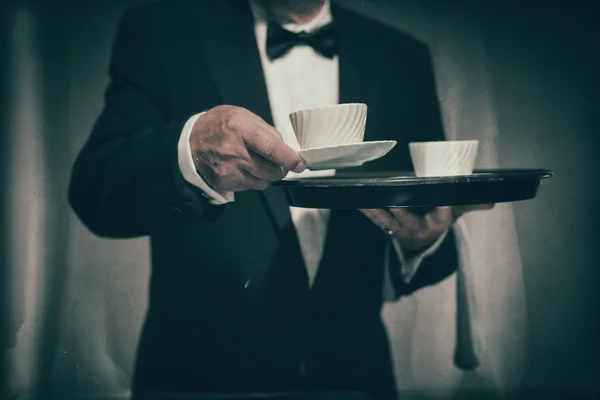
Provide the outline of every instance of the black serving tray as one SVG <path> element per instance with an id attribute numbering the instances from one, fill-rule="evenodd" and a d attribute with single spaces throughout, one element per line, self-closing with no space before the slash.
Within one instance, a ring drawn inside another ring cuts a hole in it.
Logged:
<path id="1" fill-rule="evenodd" d="M 412 172 L 356 173 L 338 172 L 334 177 L 304 178 L 279 181 L 273 184 L 284 189 L 291 206 L 309 208 L 343 209 L 413 207 L 415 211 L 424 213 L 436 206 L 467 205 L 522 201 L 536 197 L 542 180 L 553 176 L 553 171 L 545 169 L 498 169 L 494 170 L 478 170 L 469 175 L 446 177 L 429 177 L 423 178 L 415 177 Z"/>

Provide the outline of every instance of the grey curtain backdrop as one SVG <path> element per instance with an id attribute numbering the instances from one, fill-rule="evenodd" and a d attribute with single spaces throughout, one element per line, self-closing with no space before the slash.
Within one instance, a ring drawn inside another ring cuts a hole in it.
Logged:
<path id="1" fill-rule="evenodd" d="M 347 6 L 401 29 L 428 43 L 434 56 L 440 100 L 449 138 L 478 138 L 482 143 L 479 165 L 485 167 L 547 167 L 557 171 L 536 200 L 500 206 L 488 213 L 474 214 L 466 219 L 480 275 L 480 290 L 490 295 L 479 307 L 487 334 L 481 369 L 465 374 L 452 367 L 453 325 L 443 321 L 452 316 L 452 279 L 401 302 L 387 305 L 384 314 L 392 342 L 399 385 L 408 396 L 439 398 L 465 397 L 473 390 L 485 390 L 501 398 L 522 387 L 538 395 L 561 392 L 598 393 L 598 273 L 596 188 L 598 183 L 597 34 L 590 10 L 581 3 L 537 5 L 514 2 L 355 1 L 345 0 Z M 55 2 L 10 0 L 1 4 L 0 69 L 1 179 L 0 292 L 0 339 L 4 352 L 0 378 L 10 396 L 85 394 L 127 396 L 138 337 L 147 302 L 148 240 L 101 240 L 85 230 L 70 210 L 65 197 L 71 165 L 101 108 L 111 45 L 120 13 L 142 0 Z"/>

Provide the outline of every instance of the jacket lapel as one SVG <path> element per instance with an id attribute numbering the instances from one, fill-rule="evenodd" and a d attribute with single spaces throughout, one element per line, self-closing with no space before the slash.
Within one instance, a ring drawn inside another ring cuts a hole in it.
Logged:
<path id="1" fill-rule="evenodd" d="M 216 12 L 210 13 L 211 19 L 202 19 L 196 26 L 204 61 L 210 71 L 224 103 L 246 108 L 258 115 L 266 121 L 272 123 L 268 97 L 258 49 L 255 39 L 253 19 L 250 9 L 246 1 L 225 1 L 223 7 L 216 7 Z"/>
<path id="2" fill-rule="evenodd" d="M 221 96 L 223 103 L 245 108 L 260 116 L 269 124 L 273 123 L 266 86 L 259 53 L 255 37 L 253 16 L 247 1 L 231 0 L 226 2 L 210 17 L 217 16 L 208 20 L 203 20 L 196 25 L 197 33 L 203 58 L 212 76 Z M 280 233 L 291 220 L 287 199 L 283 193 L 282 189 L 272 187 L 260 193 L 274 226 Z"/>
<path id="3" fill-rule="evenodd" d="M 373 111 L 379 110 L 382 104 L 381 93 L 381 86 L 384 79 L 381 72 L 378 68 L 379 63 L 385 62 L 385 56 L 375 49 L 368 36 L 370 32 L 369 27 L 365 26 L 365 18 L 358 15 L 333 3 L 331 9 L 337 31 L 339 68 L 339 103 L 363 103 L 367 104 L 369 111 L 364 141 L 376 140 L 379 129 L 376 125 L 376 118 L 369 118 Z M 352 211 L 339 211 L 333 210 L 329 222 L 328 231 L 321 261 L 315 281 L 312 288 L 313 295 L 317 302 L 327 297 L 331 287 L 339 286 L 341 276 L 350 281 L 357 278 L 360 271 L 354 270 L 349 270 L 348 266 L 354 263 L 341 262 L 347 255 L 347 241 L 344 236 L 348 230 L 354 230 L 358 225 L 347 227 L 347 222 Z M 352 215 L 352 221 L 361 220 L 360 216 Z"/>
<path id="4" fill-rule="evenodd" d="M 332 15 L 336 24 L 337 30 L 339 66 L 339 103 L 366 103 L 370 112 L 380 108 L 382 92 L 380 88 L 385 78 L 381 76 L 382 72 L 378 66 L 385 61 L 384 57 L 377 51 L 377 47 L 369 39 L 370 29 L 365 23 L 365 18 L 335 4 L 331 4 Z M 365 134 L 365 141 L 374 140 L 372 137 L 375 130 L 375 121 L 368 118 L 367 128 Z"/>

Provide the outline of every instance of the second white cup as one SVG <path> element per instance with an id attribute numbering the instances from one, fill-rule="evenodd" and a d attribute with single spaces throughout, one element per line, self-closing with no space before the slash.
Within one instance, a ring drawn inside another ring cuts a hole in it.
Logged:
<path id="1" fill-rule="evenodd" d="M 436 177 L 466 175 L 472 174 L 477 156 L 479 144 L 478 140 L 460 140 L 458 141 L 445 141 L 415 142 L 409 143 L 409 148 L 416 177 Z"/>

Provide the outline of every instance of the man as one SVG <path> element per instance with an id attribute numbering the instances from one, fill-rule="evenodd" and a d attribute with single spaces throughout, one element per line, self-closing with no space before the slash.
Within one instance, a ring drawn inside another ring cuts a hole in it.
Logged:
<path id="1" fill-rule="evenodd" d="M 426 47 L 416 40 L 323 0 L 164 1 L 132 9 L 123 17 L 114 47 L 105 107 L 75 165 L 69 194 L 72 207 L 89 229 L 100 236 L 123 238 L 151 235 L 152 273 L 149 310 L 140 343 L 134 382 L 135 393 L 190 392 L 279 392 L 348 390 L 366 393 L 379 400 L 397 398 L 389 350 L 380 312 L 384 296 L 393 299 L 444 279 L 457 268 L 455 241 L 450 225 L 464 210 L 440 208 L 422 217 L 402 209 L 352 211 L 290 210 L 283 193 L 268 184 L 289 174 L 305 172 L 305 162 L 283 141 L 281 132 L 291 129 L 287 114 L 294 110 L 357 101 L 369 105 L 369 114 L 365 140 L 395 139 L 400 143 L 388 156 L 364 166 L 362 171 L 411 170 L 407 142 L 444 139 L 431 64 Z"/>

